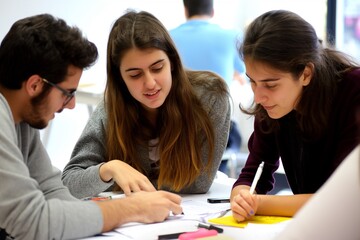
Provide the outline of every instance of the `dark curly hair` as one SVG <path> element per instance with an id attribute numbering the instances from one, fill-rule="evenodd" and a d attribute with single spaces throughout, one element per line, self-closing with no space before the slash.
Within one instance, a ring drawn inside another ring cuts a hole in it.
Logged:
<path id="1" fill-rule="evenodd" d="M 49 14 L 41 14 L 21 19 L 14 23 L 1 43 L 0 50 L 0 84 L 4 87 L 10 89 L 20 89 L 23 81 L 27 80 L 32 75 L 37 74 L 56 83 L 64 81 L 67 73 L 68 67 L 71 65 L 82 69 L 87 68 L 94 64 L 98 56 L 98 52 L 95 44 L 89 41 L 83 36 L 81 31 L 76 27 L 69 27 L 64 20 L 55 17 Z"/>

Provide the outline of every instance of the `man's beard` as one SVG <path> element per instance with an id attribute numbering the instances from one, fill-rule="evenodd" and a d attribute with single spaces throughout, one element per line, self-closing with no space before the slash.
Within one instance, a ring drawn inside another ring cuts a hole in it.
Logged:
<path id="1" fill-rule="evenodd" d="M 49 122 L 49 121 L 43 119 L 43 116 L 46 109 L 46 96 L 48 95 L 43 93 L 38 96 L 32 99 L 31 98 L 30 105 L 31 109 L 27 119 L 25 119 L 25 123 L 26 122 L 32 127 L 38 129 L 43 129 L 47 127 Z"/>

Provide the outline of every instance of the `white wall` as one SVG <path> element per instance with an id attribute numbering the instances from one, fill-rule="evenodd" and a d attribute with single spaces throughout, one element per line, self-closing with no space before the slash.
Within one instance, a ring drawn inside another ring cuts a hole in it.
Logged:
<path id="1" fill-rule="evenodd" d="M 106 47 L 107 38 L 111 25 L 115 19 L 122 15 L 127 8 L 134 8 L 148 11 L 152 13 L 161 20 L 168 29 L 173 28 L 185 20 L 184 15 L 182 0 L 77 0 L 63 0 L 59 1 L 53 0 L 0 0 L 0 39 L 2 39 L 9 29 L 13 22 L 21 18 L 32 15 L 42 13 L 50 13 L 64 19 L 70 24 L 79 26 L 90 40 L 94 42 L 99 48 L 99 59 L 97 64 L 84 74 L 82 81 L 95 81 L 104 80 L 105 71 Z M 267 10 L 280 8 L 287 9 L 297 12 L 310 22 L 315 26 L 320 36 L 324 35 L 325 18 L 326 10 L 326 0 L 317 1 L 309 0 L 294 1 L 282 0 L 268 1 L 270 0 L 252 0 L 251 2 L 243 0 L 215 0 L 215 16 L 213 21 L 218 23 L 225 27 L 243 29 L 254 18 Z"/>
<path id="2" fill-rule="evenodd" d="M 118 17 L 122 15 L 127 8 L 133 8 L 146 10 L 151 12 L 155 15 L 168 26 L 174 26 L 175 22 L 171 21 L 171 19 L 182 19 L 183 15 L 183 11 L 173 11 L 170 19 L 168 13 L 161 9 L 182 9 L 181 1 L 176 2 L 164 0 L 155 0 L 151 1 L 137 0 L 126 1 L 118 0 L 63 0 L 59 1 L 53 0 L 1 0 L 0 5 L 0 39 L 2 39 L 7 32 L 14 21 L 27 16 L 43 13 L 49 13 L 64 19 L 71 25 L 75 25 L 82 29 L 85 35 L 98 46 L 99 52 L 99 59 L 96 65 L 84 73 L 81 81 L 95 81 L 104 80 L 105 72 L 106 46 L 108 35 L 112 24 Z"/>

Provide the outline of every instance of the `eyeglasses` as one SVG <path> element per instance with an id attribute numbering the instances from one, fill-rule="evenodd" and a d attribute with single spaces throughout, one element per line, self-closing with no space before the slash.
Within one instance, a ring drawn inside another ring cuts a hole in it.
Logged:
<path id="1" fill-rule="evenodd" d="M 64 100 L 63 106 L 65 106 L 72 100 L 75 95 L 76 90 L 68 91 L 53 83 L 49 81 L 44 78 L 42 78 L 42 82 L 43 81 L 53 87 L 54 87 L 63 93 L 66 97 L 65 102 Z"/>

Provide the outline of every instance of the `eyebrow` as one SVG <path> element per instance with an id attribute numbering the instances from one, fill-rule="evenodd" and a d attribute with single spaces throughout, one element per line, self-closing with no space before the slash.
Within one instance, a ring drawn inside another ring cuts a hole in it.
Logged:
<path id="1" fill-rule="evenodd" d="M 150 65 L 149 67 L 153 66 L 159 63 L 164 61 L 166 59 L 160 59 Z M 126 69 L 125 72 L 127 72 L 137 70 L 142 70 L 139 68 L 128 68 L 130 69 Z"/>
<path id="2" fill-rule="evenodd" d="M 266 79 L 258 80 L 258 82 L 269 82 L 278 81 L 281 79 L 279 78 L 270 78 Z M 254 81 L 254 79 L 252 79 L 246 72 L 246 75 L 249 79 Z"/>

